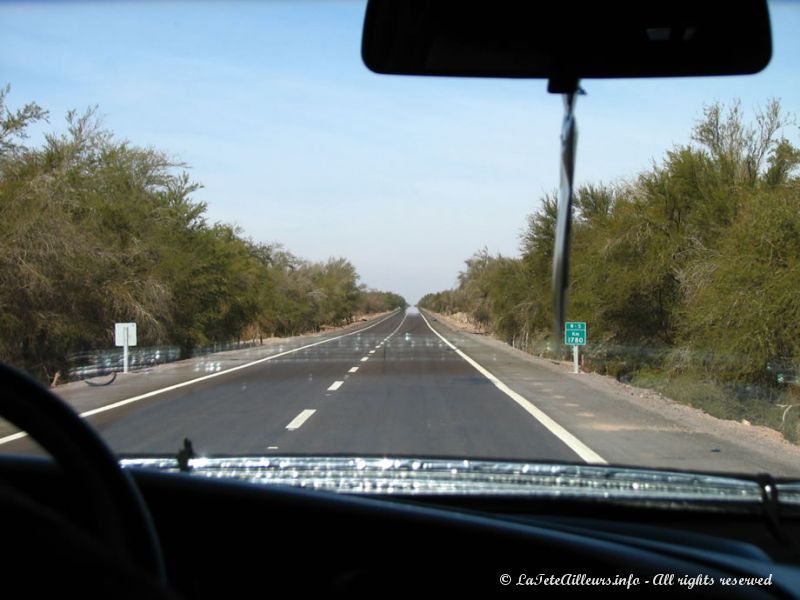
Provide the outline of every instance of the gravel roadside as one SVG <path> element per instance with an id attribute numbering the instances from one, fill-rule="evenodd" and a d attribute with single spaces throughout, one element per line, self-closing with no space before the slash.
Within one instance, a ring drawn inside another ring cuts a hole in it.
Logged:
<path id="1" fill-rule="evenodd" d="M 483 353 L 486 367 L 492 370 L 492 364 L 496 365 L 497 375 L 512 388 L 522 391 L 536 376 L 524 376 L 519 364 L 527 364 L 536 369 L 526 374 L 550 372 L 556 380 L 576 381 L 609 401 L 605 404 L 597 402 L 592 416 L 582 419 L 574 417 L 589 414 L 584 404 L 570 412 L 562 407 L 575 403 L 563 401 L 556 403 L 544 395 L 536 396 L 535 403 L 557 421 L 575 433 L 584 432 L 580 437 L 609 461 L 652 466 L 750 472 L 755 469 L 786 476 L 800 477 L 800 447 L 788 441 L 778 432 L 767 427 L 717 418 L 700 410 L 672 400 L 653 390 L 633 386 L 619 381 L 612 377 L 593 373 L 571 374 L 572 363 L 540 358 L 514 348 L 477 328 L 465 320 L 428 312 L 437 320 L 431 323 L 466 352 Z M 647 432 L 653 442 L 647 452 L 625 451 L 626 436 L 637 432 Z M 658 444 L 655 438 L 675 434 L 670 440 L 683 439 L 682 447 L 672 447 L 656 450 Z M 613 418 L 605 418 L 600 406 L 613 409 Z M 517 364 L 516 369 L 505 365 L 505 360 Z M 657 432 L 665 435 L 653 436 Z"/>

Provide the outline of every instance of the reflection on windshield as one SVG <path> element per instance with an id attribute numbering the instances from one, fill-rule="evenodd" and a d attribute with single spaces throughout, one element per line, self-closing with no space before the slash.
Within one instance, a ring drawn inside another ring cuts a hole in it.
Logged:
<path id="1" fill-rule="evenodd" d="M 118 454 L 175 456 L 187 439 L 197 455 L 416 457 L 638 466 L 699 471 L 800 475 L 800 303 L 800 146 L 796 118 L 796 32 L 800 11 L 773 5 L 775 55 L 766 72 L 752 77 L 655 81 L 587 81 L 581 103 L 567 319 L 573 331 L 553 333 L 552 272 L 561 104 L 538 82 L 380 77 L 364 68 L 359 52 L 364 3 L 247 3 L 231 5 L 113 4 L 100 7 L 74 4 L 0 6 L 0 212 L 0 359 L 31 374 L 92 422 Z M 7 423 L 0 423 L 0 452 L 34 452 L 33 444 Z M 116 336 L 117 324 L 136 324 L 133 339 Z"/>

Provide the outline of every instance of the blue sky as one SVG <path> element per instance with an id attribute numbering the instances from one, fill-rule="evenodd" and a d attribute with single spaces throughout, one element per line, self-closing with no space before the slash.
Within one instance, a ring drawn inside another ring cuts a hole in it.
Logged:
<path id="1" fill-rule="evenodd" d="M 192 177 L 205 186 L 194 197 L 208 204 L 210 219 L 238 224 L 254 240 L 280 242 L 297 255 L 317 261 L 334 256 L 349 257 L 369 286 L 397 291 L 413 302 L 423 294 L 452 286 L 464 260 L 484 245 L 493 253 L 517 254 L 521 229 L 543 194 L 557 187 L 561 98 L 547 94 L 543 81 L 471 80 L 390 77 L 371 74 L 360 61 L 360 35 L 364 3 L 354 0 L 301 2 L 0 3 L 0 84 L 12 84 L 11 107 L 34 100 L 52 113 L 49 129 L 61 128 L 66 110 L 98 105 L 106 128 L 138 145 L 155 147 L 190 165 Z M 576 175 L 578 182 L 611 182 L 633 177 L 676 144 L 686 143 L 704 104 L 740 98 L 748 114 L 774 96 L 782 99 L 785 110 L 799 112 L 800 4 L 785 2 L 771 6 L 775 52 L 771 66 L 760 75 L 745 77 L 633 81 L 586 81 L 578 106 L 579 142 Z M 796 127 L 783 133 L 798 144 Z"/>

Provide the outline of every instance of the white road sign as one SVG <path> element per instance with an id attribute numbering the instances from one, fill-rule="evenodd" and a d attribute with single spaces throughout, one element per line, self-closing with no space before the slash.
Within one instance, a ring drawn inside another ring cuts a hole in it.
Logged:
<path id="1" fill-rule="evenodd" d="M 136 323 L 115 323 L 115 345 L 119 347 L 126 346 L 137 346 L 137 328 Z"/>

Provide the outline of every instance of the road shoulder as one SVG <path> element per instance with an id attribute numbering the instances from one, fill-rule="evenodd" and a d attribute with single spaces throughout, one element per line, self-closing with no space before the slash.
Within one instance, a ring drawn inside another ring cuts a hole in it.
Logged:
<path id="1" fill-rule="evenodd" d="M 474 333 L 441 315 L 425 311 L 433 327 L 464 352 L 570 432 L 612 464 L 727 472 L 768 472 L 777 476 L 800 476 L 800 448 L 787 441 L 777 432 L 768 428 L 719 419 L 694 408 L 673 401 L 655 392 L 620 383 L 614 378 L 591 373 L 572 374 L 568 364 L 532 356 L 486 334 Z"/>

